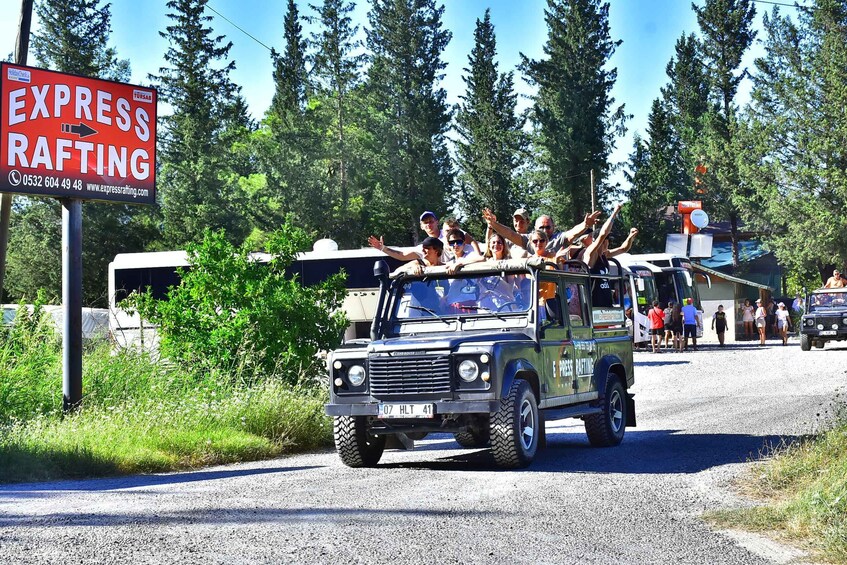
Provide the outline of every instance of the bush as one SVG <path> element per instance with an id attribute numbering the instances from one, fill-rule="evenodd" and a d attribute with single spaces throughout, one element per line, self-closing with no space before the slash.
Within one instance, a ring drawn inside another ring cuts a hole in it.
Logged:
<path id="1" fill-rule="evenodd" d="M 313 377 L 323 369 L 317 353 L 337 347 L 348 322 L 339 309 L 345 296 L 344 275 L 336 275 L 320 284 L 305 287 L 284 269 L 293 262 L 298 250 L 306 248 L 308 240 L 303 230 L 285 225 L 281 230 L 268 236 L 264 249 L 272 257 L 266 264 L 253 259 L 246 244 L 237 249 L 228 243 L 223 232 L 207 232 L 202 243 L 188 246 L 190 269 L 181 271 L 181 285 L 170 289 L 166 300 L 155 300 L 150 293 L 133 296 L 130 303 L 142 316 L 158 326 L 161 352 L 169 359 L 200 375 L 210 373 L 248 384 L 255 379 L 277 377 L 289 383 L 298 383 L 306 375 Z"/>

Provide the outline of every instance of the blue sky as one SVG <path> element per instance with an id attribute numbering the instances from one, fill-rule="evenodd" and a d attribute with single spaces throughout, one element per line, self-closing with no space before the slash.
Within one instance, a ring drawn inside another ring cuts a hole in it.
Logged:
<path id="1" fill-rule="evenodd" d="M 632 147 L 632 134 L 637 131 L 643 133 L 651 104 L 667 80 L 665 67 L 673 53 L 675 43 L 682 33 L 697 32 L 696 20 L 689 0 L 611 0 L 610 26 L 613 39 L 623 40 L 611 61 L 618 70 L 618 80 L 612 95 L 633 115 L 628 136 L 618 141 L 618 149 L 613 155 L 614 160 L 625 160 Z M 457 103 L 464 90 L 462 76 L 472 45 L 475 22 L 489 7 L 496 34 L 500 71 L 512 70 L 520 62 L 520 52 L 532 58 L 541 57 L 546 39 L 544 16 L 545 0 L 445 0 L 444 26 L 452 31 L 453 37 L 443 56 L 448 65 L 442 86 L 448 91 L 448 102 Z M 269 105 L 273 94 L 270 57 L 267 47 L 283 48 L 282 27 L 286 0 L 211 0 L 208 5 L 257 39 L 252 39 L 212 12 L 214 30 L 234 43 L 230 54 L 237 67 L 231 78 L 241 87 L 254 117 L 260 118 Z M 110 44 L 116 47 L 120 57 L 130 59 L 133 83 L 148 83 L 147 74 L 159 72 L 168 43 L 158 35 L 171 22 L 166 16 L 166 0 L 112 0 L 112 32 Z M 2 0 L 0 12 L 0 57 L 14 51 L 20 7 L 20 0 Z M 367 2 L 360 1 L 353 18 L 363 28 L 366 24 Z M 530 89 L 516 71 L 516 85 L 520 93 L 529 94 Z M 305 0 L 297 0 L 301 13 L 311 13 Z M 757 20 L 772 7 L 759 3 Z M 39 24 L 33 15 L 34 30 Z M 36 65 L 31 55 L 28 64 Z"/>

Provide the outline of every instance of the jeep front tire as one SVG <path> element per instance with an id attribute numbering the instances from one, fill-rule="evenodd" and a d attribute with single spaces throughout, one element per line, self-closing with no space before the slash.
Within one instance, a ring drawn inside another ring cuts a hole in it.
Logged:
<path id="1" fill-rule="evenodd" d="M 375 466 L 380 459 L 385 447 L 385 436 L 373 436 L 368 432 L 366 416 L 336 416 L 334 420 L 334 439 L 337 451 L 343 463 L 348 466 L 355 468 Z"/>
<path id="2" fill-rule="evenodd" d="M 808 334 L 802 334 L 801 332 L 800 339 L 800 345 L 802 351 L 810 351 L 811 347 L 811 343 L 810 338 Z"/>
<path id="3" fill-rule="evenodd" d="M 528 466 L 534 458 L 538 448 L 540 419 L 535 395 L 530 385 L 526 380 L 518 379 L 513 382 L 507 395 L 501 399 L 498 411 L 490 416 L 490 438 L 492 454 L 497 465 L 506 468 L 522 468 Z"/>

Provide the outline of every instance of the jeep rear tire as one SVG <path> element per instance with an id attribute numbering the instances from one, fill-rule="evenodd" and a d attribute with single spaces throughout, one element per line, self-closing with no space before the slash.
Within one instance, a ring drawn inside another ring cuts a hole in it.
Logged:
<path id="1" fill-rule="evenodd" d="M 518 379 L 513 382 L 507 395 L 501 399 L 498 411 L 490 416 L 490 440 L 493 457 L 498 466 L 506 468 L 520 468 L 528 466 L 535 457 L 538 447 L 540 419 L 535 395 L 530 385 L 526 380 Z"/>
<path id="2" fill-rule="evenodd" d="M 811 347 L 811 343 L 810 338 L 808 334 L 800 334 L 800 345 L 802 351 L 810 351 Z"/>
<path id="3" fill-rule="evenodd" d="M 617 375 L 609 372 L 608 376 L 605 394 L 602 400 L 601 410 L 600 414 L 592 414 L 584 418 L 586 432 L 591 445 L 597 447 L 609 447 L 618 445 L 623 439 L 627 417 L 627 404 L 624 389 Z"/>
<path id="4" fill-rule="evenodd" d="M 355 468 L 375 466 L 380 459 L 385 447 L 385 436 L 373 436 L 368 432 L 366 416 L 336 416 L 334 420 L 334 441 L 340 458 L 345 465 Z"/>

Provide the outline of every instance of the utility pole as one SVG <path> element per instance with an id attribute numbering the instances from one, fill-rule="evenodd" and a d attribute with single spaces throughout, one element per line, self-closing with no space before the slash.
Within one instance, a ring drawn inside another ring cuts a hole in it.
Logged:
<path id="1" fill-rule="evenodd" d="M 595 189 L 594 180 L 594 171 L 592 168 L 590 171 L 590 182 L 591 204 L 591 210 L 592 212 L 596 211 Z"/>
<path id="2" fill-rule="evenodd" d="M 13 198 L 12 194 L 1 194 L 0 199 L 0 303 L 2 303 L 4 284 L 11 212 Z M 15 64 L 26 65 L 29 41 L 33 0 L 22 0 L 19 29 L 15 53 Z"/>

